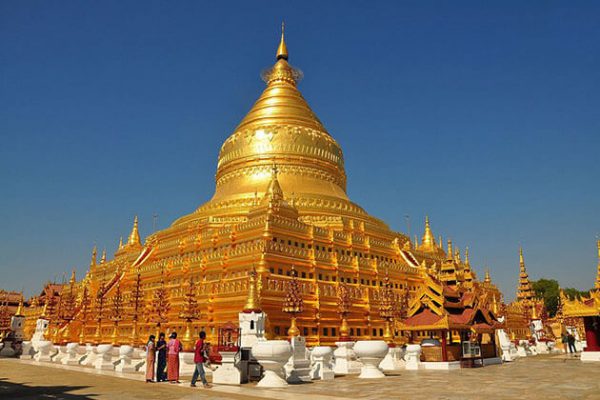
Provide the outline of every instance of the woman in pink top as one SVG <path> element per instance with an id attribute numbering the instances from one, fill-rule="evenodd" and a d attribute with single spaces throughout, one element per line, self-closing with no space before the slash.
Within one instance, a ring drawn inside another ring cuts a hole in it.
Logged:
<path id="1" fill-rule="evenodd" d="M 153 382 L 154 378 L 155 352 L 156 348 L 155 343 L 155 335 L 150 335 L 148 342 L 146 346 L 146 382 Z"/>
<path id="2" fill-rule="evenodd" d="M 177 332 L 171 333 L 169 342 L 167 344 L 167 368 L 168 380 L 172 383 L 179 383 L 179 352 L 182 351 L 182 346 L 181 342 L 177 338 Z"/>

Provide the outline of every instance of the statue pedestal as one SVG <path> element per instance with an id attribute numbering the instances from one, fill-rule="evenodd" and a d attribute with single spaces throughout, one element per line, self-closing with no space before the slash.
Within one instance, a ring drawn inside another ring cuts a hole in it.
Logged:
<path id="1" fill-rule="evenodd" d="M 196 366 L 194 362 L 194 352 L 179 352 L 180 370 L 180 375 L 193 375 Z"/>
<path id="2" fill-rule="evenodd" d="M 421 346 L 417 344 L 410 344 L 406 346 L 405 359 L 405 370 L 419 370 L 421 362 L 420 360 L 421 350 Z"/>
<path id="3" fill-rule="evenodd" d="M 359 374 L 361 371 L 361 363 L 357 361 L 355 353 L 353 349 L 355 342 L 351 341 L 343 341 L 341 342 L 336 342 L 337 347 L 333 353 L 335 360 L 334 370 L 335 375 Z"/>
<path id="4" fill-rule="evenodd" d="M 63 360 L 62 359 L 67 357 L 67 350 L 65 345 L 60 346 L 59 344 L 59 346 L 55 346 L 58 350 L 58 352 L 53 356 L 52 357 L 52 362 L 59 363 Z"/>
<path id="5" fill-rule="evenodd" d="M 311 368 L 310 375 L 311 379 L 316 380 L 329 380 L 334 379 L 335 374 L 331 367 L 331 359 L 333 351 L 330 346 L 317 346 L 312 349 L 311 354 Z"/>
<path id="6" fill-rule="evenodd" d="M 286 374 L 286 379 L 288 383 L 295 383 L 310 382 L 310 360 L 307 356 L 305 337 L 295 336 L 290 341 L 292 350 L 292 354 L 288 361 L 284 367 Z"/>
<path id="7" fill-rule="evenodd" d="M 258 382 L 257 387 L 270 388 L 281 388 L 288 385 L 285 379 L 285 373 L 282 366 L 288 361 L 292 353 L 290 344 L 284 340 L 264 340 L 258 342 L 252 347 L 251 354 L 260 364 L 264 370 L 263 378 Z"/>
<path id="8" fill-rule="evenodd" d="M 241 371 L 236 367 L 235 362 L 235 355 L 238 353 L 235 351 L 218 351 L 222 358 L 221 365 L 212 373 L 212 382 L 217 384 L 240 385 L 242 380 Z"/>
<path id="9" fill-rule="evenodd" d="M 379 365 L 379 368 L 385 372 L 397 372 L 405 369 L 405 361 L 402 359 L 403 355 L 403 349 L 400 347 L 390 347 L 388 352 L 384 358 Z"/>
<path id="10" fill-rule="evenodd" d="M 20 359 L 24 359 L 31 360 L 35 354 L 35 350 L 33 348 L 32 342 L 30 341 L 26 341 L 22 342 L 22 353 L 19 357 Z"/>
<path id="11" fill-rule="evenodd" d="M 86 366 L 91 365 L 95 362 L 96 358 L 97 358 L 96 347 L 91 344 L 86 344 L 85 347 L 85 353 L 80 359 L 80 364 Z"/>
<path id="12" fill-rule="evenodd" d="M 122 345 L 119 349 L 119 359 L 118 363 L 115 368 L 115 371 L 125 373 L 132 373 L 136 372 L 135 366 L 132 361 L 134 350 L 133 346 L 126 345 Z"/>
<path id="13" fill-rule="evenodd" d="M 40 341 L 37 343 L 38 351 L 34 356 L 34 360 L 41 362 L 52 362 L 52 357 L 56 350 L 53 345 L 51 341 Z"/>
<path id="14" fill-rule="evenodd" d="M 358 378 L 365 379 L 384 378 L 385 376 L 378 366 L 387 354 L 389 350 L 387 343 L 382 340 L 368 340 L 364 341 L 357 341 L 354 347 L 354 352 L 363 365 L 361 369 L 361 372 Z"/>
<path id="15" fill-rule="evenodd" d="M 264 327 L 266 318 L 266 314 L 263 312 L 255 313 L 257 312 L 242 312 L 238 314 L 239 322 L 239 326 L 241 330 L 240 347 L 245 348 L 251 347 L 259 341 L 264 339 Z"/>
<path id="16" fill-rule="evenodd" d="M 61 360 L 61 364 L 66 365 L 79 365 L 79 357 L 78 353 L 79 345 L 78 343 L 69 343 L 65 346 L 66 350 L 66 354 Z"/>
<path id="17" fill-rule="evenodd" d="M 101 344 L 96 347 L 96 352 L 97 356 L 93 364 L 96 369 L 101 370 L 114 370 L 114 365 L 112 361 L 112 354 L 113 346 L 109 344 Z"/>

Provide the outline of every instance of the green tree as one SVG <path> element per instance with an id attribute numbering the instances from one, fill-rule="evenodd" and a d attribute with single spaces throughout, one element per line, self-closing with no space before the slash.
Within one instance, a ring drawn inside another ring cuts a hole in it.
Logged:
<path id="1" fill-rule="evenodd" d="M 586 291 L 581 291 L 577 289 L 573 288 L 565 288 L 563 290 L 566 296 L 571 299 L 579 298 L 582 296 L 588 296 L 590 292 Z"/>
<path id="2" fill-rule="evenodd" d="M 550 317 L 554 317 L 557 311 L 559 300 L 560 290 L 558 281 L 553 279 L 547 279 L 543 278 L 532 282 L 532 285 L 537 297 L 543 299 L 547 312 Z"/>

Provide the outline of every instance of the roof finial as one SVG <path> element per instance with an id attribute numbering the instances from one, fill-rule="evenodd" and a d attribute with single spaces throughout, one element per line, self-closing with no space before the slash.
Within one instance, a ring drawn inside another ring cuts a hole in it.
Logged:
<path id="1" fill-rule="evenodd" d="M 465 260 L 464 262 L 466 266 L 470 266 L 469 255 L 469 249 L 468 245 L 465 249 Z"/>
<path id="2" fill-rule="evenodd" d="M 104 264 L 106 261 L 106 249 L 103 249 L 102 255 L 101 257 L 100 264 Z"/>
<path id="3" fill-rule="evenodd" d="M 286 45 L 284 36 L 285 32 L 285 24 L 282 20 L 281 37 L 280 43 L 277 50 L 276 60 L 277 58 L 277 60 L 281 59 L 288 60 L 288 54 L 287 47 Z"/>
<path id="4" fill-rule="evenodd" d="M 519 249 L 520 265 L 524 265 L 524 261 L 523 252 L 522 246 L 520 246 Z"/>
<path id="5" fill-rule="evenodd" d="M 92 255 L 91 259 L 90 266 L 95 266 L 97 262 L 97 247 L 95 244 L 92 251 Z"/>
<path id="6" fill-rule="evenodd" d="M 134 222 L 133 227 L 128 239 L 128 243 L 126 244 L 133 246 L 137 246 L 141 244 L 141 242 L 138 229 L 138 219 L 137 214 L 134 219 Z"/>
<path id="7" fill-rule="evenodd" d="M 484 282 L 489 284 L 490 282 L 491 284 L 491 279 L 490 275 L 489 268 L 486 268 L 485 275 L 485 277 Z"/>

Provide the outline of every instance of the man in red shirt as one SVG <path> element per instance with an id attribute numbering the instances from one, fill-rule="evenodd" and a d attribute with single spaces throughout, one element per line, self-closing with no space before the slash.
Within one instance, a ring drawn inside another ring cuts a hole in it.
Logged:
<path id="1" fill-rule="evenodd" d="M 206 334 L 203 330 L 199 334 L 199 340 L 196 341 L 195 347 L 194 362 L 196 365 L 192 378 L 190 387 L 196 387 L 196 382 L 199 376 L 203 384 L 203 387 L 208 388 L 210 387 L 206 379 L 205 374 L 204 367 L 203 363 L 206 361 L 205 357 L 205 353 L 207 349 L 207 345 L 205 343 Z"/>

